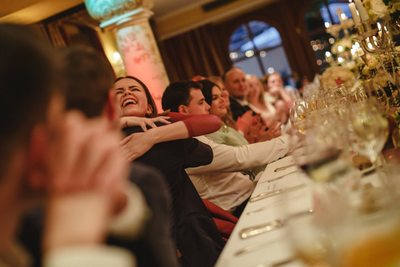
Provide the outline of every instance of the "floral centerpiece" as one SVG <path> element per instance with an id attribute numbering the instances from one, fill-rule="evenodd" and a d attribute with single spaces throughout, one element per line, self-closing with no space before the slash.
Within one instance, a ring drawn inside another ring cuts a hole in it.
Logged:
<path id="1" fill-rule="evenodd" d="M 392 24 L 392 33 L 400 34 L 400 0 L 363 0 L 363 4 L 368 11 L 368 14 L 371 20 L 375 22 L 381 20 L 390 20 L 390 24 Z"/>
<path id="2" fill-rule="evenodd" d="M 363 3 L 365 7 L 368 11 L 368 13 L 370 17 L 374 21 L 375 21 L 380 18 L 383 18 L 389 13 L 388 6 L 383 0 L 364 0 Z"/>
<path id="3" fill-rule="evenodd" d="M 338 87 L 342 85 L 349 89 L 353 87 L 355 83 L 355 77 L 353 73 L 348 68 L 340 66 L 333 66 L 328 68 L 324 71 L 324 72 L 321 77 L 321 81 L 322 87 L 326 90 L 331 90 Z"/>

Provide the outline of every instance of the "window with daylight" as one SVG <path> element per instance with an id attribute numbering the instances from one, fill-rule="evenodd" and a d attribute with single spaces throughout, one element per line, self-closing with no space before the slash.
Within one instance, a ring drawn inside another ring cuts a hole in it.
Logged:
<path id="1" fill-rule="evenodd" d="M 283 78 L 289 78 L 291 74 L 291 70 L 286 56 L 280 35 L 277 29 L 261 21 L 250 21 L 250 22 L 243 24 L 236 29 L 231 36 L 229 45 L 230 57 L 234 65 L 242 69 L 247 73 L 261 77 L 270 72 L 276 71 L 281 73 Z"/>

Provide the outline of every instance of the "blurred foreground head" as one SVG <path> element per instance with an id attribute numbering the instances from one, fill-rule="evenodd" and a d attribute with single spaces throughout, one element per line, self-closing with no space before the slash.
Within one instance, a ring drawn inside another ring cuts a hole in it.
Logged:
<path id="1" fill-rule="evenodd" d="M 69 109 L 76 109 L 81 111 L 89 118 L 96 117 L 102 115 L 109 101 L 109 92 L 115 78 L 112 67 L 102 54 L 89 47 L 81 46 L 72 47 L 66 48 L 62 56 L 64 64 L 63 71 L 63 75 L 66 79 L 65 84 L 66 108 Z"/>
<path id="2" fill-rule="evenodd" d="M 0 65 L 0 155 L 2 155 L 0 162 L 0 176 L 3 176 L 5 170 L 14 152 L 19 149 L 26 149 L 29 144 L 32 131 L 35 125 L 39 123 L 44 123 L 48 118 L 49 113 L 48 110 L 55 89 L 58 68 L 55 60 L 55 56 L 52 48 L 31 30 L 25 26 L 10 24 L 0 24 L 0 52 L 1 56 Z"/>
<path id="3" fill-rule="evenodd" d="M 43 40 L 26 26 L 10 24 L 0 24 L 0 126 L 0 217 L 4 218 L 0 223 L 0 250 L 8 247 L 13 241 L 20 216 L 34 203 L 34 199 L 44 196 L 47 181 L 45 173 L 47 172 L 44 159 L 48 142 L 51 138 L 50 130 L 63 113 L 63 100 L 55 90 L 58 86 L 58 66 L 53 49 Z"/>

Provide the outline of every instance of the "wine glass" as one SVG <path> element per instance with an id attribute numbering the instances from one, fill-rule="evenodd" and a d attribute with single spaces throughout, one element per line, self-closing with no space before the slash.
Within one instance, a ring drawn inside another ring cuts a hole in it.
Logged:
<path id="1" fill-rule="evenodd" d="M 295 256 L 308 266 L 317 267 L 329 267 L 327 258 L 330 250 L 330 239 L 326 232 L 317 224 L 313 214 L 305 212 L 289 216 L 286 221 L 286 229 L 289 241 L 290 241 L 293 252 Z"/>
<path id="2" fill-rule="evenodd" d="M 335 266 L 347 267 L 360 266 L 376 267 L 387 266 L 399 266 L 400 262 L 400 211 L 397 204 L 399 200 L 399 194 L 388 186 L 378 187 L 371 186 L 366 184 L 362 190 L 357 206 L 351 205 L 341 207 L 348 211 L 342 214 L 340 223 L 335 226 L 335 236 L 334 238 L 335 246 L 330 258 Z"/>
<path id="3" fill-rule="evenodd" d="M 350 114 L 350 130 L 351 132 L 353 149 L 360 154 L 368 157 L 371 162 L 375 163 L 388 137 L 388 120 L 383 115 L 375 106 L 372 101 L 365 101 L 363 102 L 356 103 L 351 107 L 352 111 Z"/>
<path id="4" fill-rule="evenodd" d="M 333 262 L 330 259 L 333 249 L 332 237 L 329 231 L 329 225 L 336 222 L 339 217 L 333 206 L 337 204 L 331 201 L 330 195 L 336 192 L 327 183 L 311 183 L 306 186 L 299 189 L 281 194 L 282 204 L 279 211 L 284 213 L 286 234 L 292 250 L 292 254 L 306 265 L 313 267 L 330 267 L 329 262 Z"/>
<path id="5" fill-rule="evenodd" d="M 289 117 L 291 124 L 295 129 L 297 131 L 302 134 L 304 134 L 305 128 L 304 121 L 306 117 L 307 113 L 307 105 L 305 101 L 300 99 L 296 100 L 293 106 L 290 111 L 290 115 Z"/>
<path id="6" fill-rule="evenodd" d="M 340 116 L 331 108 L 326 108 L 321 110 L 310 112 L 306 120 L 306 134 L 297 136 L 300 148 L 293 151 L 294 162 L 314 181 L 332 181 L 340 177 L 344 177 L 350 167 L 349 161 L 343 152 L 345 147 L 347 146 L 346 127 L 345 123 L 341 121 Z"/>

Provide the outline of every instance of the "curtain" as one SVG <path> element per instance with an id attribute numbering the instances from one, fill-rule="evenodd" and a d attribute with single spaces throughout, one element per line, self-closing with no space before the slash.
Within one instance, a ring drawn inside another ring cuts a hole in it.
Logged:
<path id="1" fill-rule="evenodd" d="M 204 76 L 221 75 L 230 63 L 224 60 L 224 54 L 228 55 L 228 49 L 223 47 L 218 42 L 218 38 L 215 38 L 215 33 L 211 25 L 205 25 L 171 38 L 161 41 L 160 48 L 166 69 L 169 75 L 170 81 L 182 80 L 186 80 L 198 75 Z"/>

